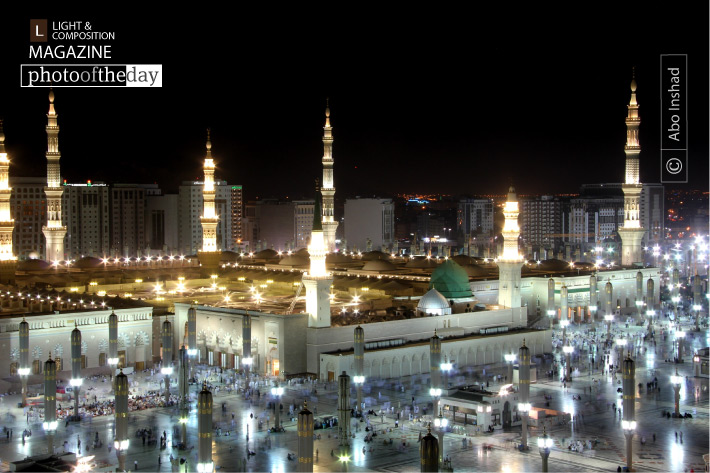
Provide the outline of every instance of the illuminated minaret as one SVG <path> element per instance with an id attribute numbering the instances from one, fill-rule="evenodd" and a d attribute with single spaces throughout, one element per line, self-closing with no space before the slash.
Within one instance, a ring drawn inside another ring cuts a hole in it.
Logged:
<path id="1" fill-rule="evenodd" d="M 219 217 L 216 213 L 215 202 L 215 196 L 216 192 L 214 175 L 215 171 L 215 166 L 211 151 L 212 145 L 210 137 L 210 130 L 207 130 L 206 154 L 204 163 L 203 214 L 200 218 L 203 232 L 203 240 L 202 249 L 198 254 L 198 258 L 203 268 L 203 272 L 210 272 L 218 266 L 221 254 L 218 250 L 217 245 L 217 227 L 219 223 Z"/>
<path id="2" fill-rule="evenodd" d="M 639 156 L 640 152 L 639 135 L 639 127 L 640 123 L 639 108 L 636 98 L 637 85 L 634 77 L 631 83 L 631 97 L 628 107 L 628 114 L 626 119 L 627 131 L 627 138 L 625 148 L 626 159 L 625 164 L 625 180 L 622 186 L 624 197 L 624 225 L 617 230 L 622 240 L 622 266 L 630 266 L 637 262 L 642 262 L 642 248 L 641 243 L 646 229 L 641 227 L 640 214 L 640 195 L 643 187 L 640 181 L 640 167 Z"/>
<path id="3" fill-rule="evenodd" d="M 10 208 L 10 203 L 11 189 L 9 186 L 9 166 L 10 162 L 4 144 L 5 138 L 2 121 L 0 119 L 0 261 L 16 260 L 13 251 L 12 238 L 14 227 L 14 221 L 11 217 Z"/>
<path id="4" fill-rule="evenodd" d="M 54 106 L 54 93 L 50 88 L 49 101 L 48 124 L 46 128 L 48 137 L 47 160 L 47 186 L 44 190 L 47 198 L 47 223 L 42 230 L 46 240 L 46 250 L 45 259 L 50 262 L 65 260 L 64 249 L 64 238 L 67 232 L 66 227 L 62 225 L 62 199 L 63 189 L 61 185 L 60 164 L 60 154 L 58 146 L 58 136 L 59 130 L 56 112 Z"/>
<path id="5" fill-rule="evenodd" d="M 508 308 L 517 308 L 521 307 L 521 270 L 523 263 L 523 259 L 519 253 L 518 240 L 520 233 L 518 222 L 519 211 L 517 197 L 515 190 L 512 186 L 509 189 L 508 196 L 503 211 L 505 221 L 502 233 L 504 241 L 503 251 L 503 255 L 498 257 L 499 277 L 499 292 L 498 301 L 499 305 Z"/>
<path id="6" fill-rule="evenodd" d="M 323 185 L 321 190 L 322 196 L 322 226 L 325 240 L 326 252 L 332 252 L 335 250 L 335 236 L 338 223 L 334 218 L 334 199 L 335 189 L 334 184 L 332 146 L 333 142 L 332 129 L 330 122 L 330 113 L 328 99 L 325 114 L 326 117 L 323 136 L 324 152 L 322 160 L 323 166 Z"/>
<path id="7" fill-rule="evenodd" d="M 302 281 L 306 289 L 306 311 L 309 315 L 308 326 L 314 328 L 330 327 L 331 323 L 330 304 L 330 288 L 332 281 L 332 275 L 327 273 L 325 261 L 327 251 L 321 217 L 320 194 L 316 185 L 316 196 L 315 200 L 313 229 L 311 235 L 311 240 L 308 250 L 310 257 L 310 269 L 303 277 Z"/>

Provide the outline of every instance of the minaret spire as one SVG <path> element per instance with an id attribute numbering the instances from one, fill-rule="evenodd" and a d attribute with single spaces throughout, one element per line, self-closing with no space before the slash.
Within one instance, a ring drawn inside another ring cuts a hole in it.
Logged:
<path id="1" fill-rule="evenodd" d="M 321 193 L 323 198 L 322 205 L 322 222 L 325 238 L 326 250 L 330 252 L 335 251 L 335 235 L 338 223 L 334 218 L 334 196 L 335 192 L 334 181 L 332 145 L 333 141 L 332 128 L 330 122 L 330 117 L 329 98 L 326 101 L 324 133 L 323 138 L 324 152 L 322 160 L 323 168 L 323 177 Z"/>
<path id="2" fill-rule="evenodd" d="M 14 220 L 11 218 L 10 205 L 11 188 L 9 186 L 9 168 L 10 162 L 5 147 L 5 137 L 2 119 L 0 121 L 0 261 L 16 260 L 13 250 L 12 238 L 14 227 Z"/>
<path id="3" fill-rule="evenodd" d="M 206 153 L 203 169 L 204 169 L 203 206 L 203 214 L 201 218 L 201 223 L 203 231 L 203 235 L 202 252 L 211 253 L 217 251 L 217 240 L 216 229 L 219 222 L 219 218 L 216 214 L 215 203 L 215 179 L 214 181 L 215 165 L 212 156 L 212 145 L 209 127 L 207 130 Z"/>
<path id="4" fill-rule="evenodd" d="M 640 163 L 639 156 L 641 150 L 639 140 L 639 128 L 640 124 L 639 107 L 636 96 L 637 84 L 635 78 L 635 67 L 634 69 L 630 86 L 631 94 L 626 121 L 627 133 L 625 148 L 625 178 L 622 188 L 624 195 L 624 220 L 623 227 L 619 228 L 618 232 L 622 240 L 622 265 L 627 266 L 642 261 L 641 244 L 645 231 L 641 226 L 640 217 L 640 196 L 642 189 L 642 185 L 640 181 Z"/>
<path id="5" fill-rule="evenodd" d="M 58 136 L 59 130 L 54 101 L 55 96 L 52 88 L 50 88 L 49 99 L 48 123 L 46 129 L 48 140 L 48 145 L 46 154 L 47 162 L 47 185 L 45 189 L 47 200 L 47 224 L 42 228 L 46 241 L 45 255 L 47 261 L 60 261 L 65 259 L 64 248 L 64 238 L 66 234 L 66 227 L 62 225 L 62 199 L 63 189 L 61 185 L 60 162 L 60 155 L 58 144 Z"/>
<path id="6" fill-rule="evenodd" d="M 499 306 L 517 308 L 521 307 L 521 271 L 523 260 L 520 254 L 518 243 L 520 228 L 518 223 L 519 209 L 517 194 L 512 184 L 508 189 L 507 199 L 503 211 L 505 221 L 502 233 L 504 241 L 502 255 L 498 256 L 499 278 Z"/>
<path id="7" fill-rule="evenodd" d="M 316 195 L 315 199 L 313 228 L 311 234 L 311 239 L 308 249 L 310 257 L 310 267 L 308 273 L 304 274 L 302 281 L 306 289 L 306 311 L 309 315 L 308 326 L 315 328 L 330 327 L 331 322 L 330 305 L 330 288 L 333 276 L 326 271 L 326 259 L 327 249 L 325 239 L 325 231 L 321 222 L 319 183 L 316 180 Z"/>

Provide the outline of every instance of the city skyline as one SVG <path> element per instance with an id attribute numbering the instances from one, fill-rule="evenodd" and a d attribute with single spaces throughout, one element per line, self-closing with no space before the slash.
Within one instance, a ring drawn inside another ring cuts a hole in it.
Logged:
<path id="1" fill-rule="evenodd" d="M 247 198 L 309 196 L 313 179 L 320 176 L 325 103 L 329 96 L 333 129 L 336 197 L 412 192 L 454 194 L 503 194 L 510 183 L 522 194 L 572 193 L 583 183 L 619 182 L 623 179 L 626 106 L 629 102 L 632 67 L 636 70 L 641 120 L 641 182 L 660 181 L 659 54 L 688 52 L 690 103 L 707 104 L 707 45 L 692 41 L 691 28 L 675 26 L 661 39 L 653 28 L 657 15 L 637 19 L 633 26 L 634 44 L 623 45 L 628 30 L 620 19 L 610 20 L 605 37 L 592 36 L 594 15 L 576 31 L 555 30 L 529 37 L 525 28 L 490 38 L 484 29 L 467 38 L 462 32 L 431 29 L 440 34 L 416 36 L 410 27 L 373 26 L 372 34 L 358 43 L 339 30 L 321 45 L 306 34 L 276 48 L 269 42 L 240 50 L 236 80 L 218 80 L 214 77 L 232 77 L 222 33 L 195 41 L 195 63 L 175 52 L 187 43 L 180 37 L 169 51 L 147 51 L 139 46 L 158 31 L 151 30 L 136 39 L 130 31 L 142 31 L 150 19 L 96 18 L 102 29 L 117 31 L 116 61 L 164 63 L 166 77 L 163 89 L 55 88 L 63 178 L 70 182 L 92 181 L 155 183 L 173 193 L 182 180 L 200 180 L 206 127 L 212 129 L 217 178 L 244 185 Z M 47 89 L 20 88 L 13 73 L 2 76 L 4 90 L 10 90 L 0 114 L 4 121 L 12 176 L 42 176 L 45 172 Z M 689 152 L 690 182 L 666 187 L 707 190 L 707 108 L 689 106 Z M 26 40 L 17 39 L 27 20 L 16 20 L 6 30 L 9 61 L 26 62 Z M 220 21 L 196 26 L 195 37 L 212 27 L 219 31 Z M 277 38 L 289 37 L 290 29 L 271 26 Z M 409 40 L 398 50 L 396 39 L 404 36 Z M 234 33 L 239 40 L 251 28 Z"/>

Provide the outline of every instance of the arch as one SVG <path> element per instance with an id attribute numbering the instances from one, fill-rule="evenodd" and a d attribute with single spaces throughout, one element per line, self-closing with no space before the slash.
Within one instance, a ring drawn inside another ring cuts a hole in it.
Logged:
<path id="1" fill-rule="evenodd" d="M 131 346 L 130 341 L 130 340 L 127 334 L 123 333 L 119 335 L 117 341 L 119 351 L 120 350 L 125 350 Z"/>
<path id="2" fill-rule="evenodd" d="M 494 363 L 503 362 L 504 360 L 502 352 L 500 346 L 496 343 L 494 346 L 492 356 L 492 361 L 490 362 Z"/>
<path id="3" fill-rule="evenodd" d="M 371 377 L 372 376 L 371 371 L 371 362 L 368 360 L 364 360 L 363 367 L 364 371 L 364 375 L 367 377 Z"/>
<path id="4" fill-rule="evenodd" d="M 86 355 L 88 351 L 88 345 L 86 341 L 84 340 L 82 340 L 81 347 L 81 355 Z"/>
<path id="5" fill-rule="evenodd" d="M 476 353 L 473 347 L 469 346 L 467 353 L 467 366 L 474 366 L 476 363 Z"/>
<path id="6" fill-rule="evenodd" d="M 32 350 L 32 355 L 34 360 L 40 360 L 42 357 L 42 348 L 39 346 L 35 346 Z"/>
<path id="7" fill-rule="evenodd" d="M 391 377 L 394 378 L 400 378 L 401 376 L 401 363 L 398 357 L 393 357 L 391 368 Z"/>
<path id="8" fill-rule="evenodd" d="M 19 361 L 19 348 L 12 348 L 10 351 L 10 360 L 14 362 Z"/>
<path id="9" fill-rule="evenodd" d="M 431 368 L 430 365 L 429 359 L 429 355 L 426 353 L 424 353 L 421 358 L 420 365 L 420 373 L 429 373 Z"/>
<path id="10" fill-rule="evenodd" d="M 99 353 L 106 353 L 108 350 L 108 341 L 105 339 L 100 339 L 98 343 L 98 349 Z"/>
<path id="11" fill-rule="evenodd" d="M 135 339 L 135 346 L 138 347 L 146 345 L 149 339 L 147 333 L 143 331 L 140 331 L 136 334 Z"/>
<path id="12" fill-rule="evenodd" d="M 335 374 L 335 367 L 332 361 L 329 361 L 326 365 L 326 379 L 330 379 L 329 373 L 331 373 Z"/>
<path id="13" fill-rule="evenodd" d="M 467 360 L 465 348 L 462 346 L 459 350 L 458 352 L 457 363 L 459 367 L 466 366 L 467 364 Z"/>
<path id="14" fill-rule="evenodd" d="M 401 376 L 408 376 L 412 374 L 411 371 L 411 362 L 408 356 L 404 355 L 401 362 Z"/>
<path id="15" fill-rule="evenodd" d="M 385 358 L 382 362 L 381 369 L 381 378 L 386 379 L 390 378 L 391 376 L 391 364 L 389 359 Z"/>
<path id="16" fill-rule="evenodd" d="M 380 361 L 376 359 L 372 361 L 371 372 L 371 376 L 374 378 L 379 378 L 380 376 Z"/>
<path id="17" fill-rule="evenodd" d="M 490 345 L 486 345 L 484 349 L 484 355 L 483 364 L 488 364 L 492 362 L 493 352 L 493 351 Z"/>
<path id="18" fill-rule="evenodd" d="M 61 344 L 56 344 L 53 350 L 53 356 L 56 358 L 62 358 L 63 356 L 63 345 Z"/>
<path id="19" fill-rule="evenodd" d="M 419 354 L 415 353 L 412 355 L 411 364 L 411 373 L 412 375 L 421 373 L 421 367 Z"/>

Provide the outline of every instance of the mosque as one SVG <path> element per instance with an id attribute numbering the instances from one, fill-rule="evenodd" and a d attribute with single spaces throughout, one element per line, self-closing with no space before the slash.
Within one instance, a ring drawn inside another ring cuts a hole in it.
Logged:
<path id="1" fill-rule="evenodd" d="M 166 317 L 173 322 L 173 354 L 182 345 L 197 351 L 200 362 L 224 368 L 248 367 L 252 372 L 285 378 L 309 376 L 332 381 L 341 372 L 355 373 L 355 333 L 360 329 L 364 335 L 363 375 L 368 378 L 389 378 L 430 373 L 432 366 L 429 341 L 435 333 L 441 340 L 441 355 L 459 368 L 484 366 L 503 362 L 503 355 L 516 351 L 525 342 L 533 358 L 552 352 L 551 325 L 561 320 L 592 321 L 608 314 L 635 316 L 642 304 L 650 308 L 659 305 L 660 271 L 637 264 L 641 259 L 638 182 L 638 107 L 633 80 L 627 125 L 625 204 L 626 214 L 621 238 L 625 247 L 622 267 L 606 270 L 587 264 L 572 264 L 557 260 L 526 262 L 519 252 L 518 198 L 511 185 L 504 208 L 503 251 L 494 261 L 458 255 L 446 259 L 412 255 L 405 257 L 374 251 L 355 256 L 334 251 L 337 225 L 333 215 L 334 184 L 333 137 L 328 106 L 325 115 L 322 187 L 317 189 L 312 236 L 308 248 L 284 256 L 270 249 L 242 257 L 218 249 L 215 229 L 220 219 L 215 210 L 214 160 L 208 131 L 204 173 L 203 247 L 194 261 L 180 270 L 190 278 L 203 278 L 213 274 L 242 287 L 262 282 L 297 291 L 295 296 L 242 307 L 174 302 L 174 313 Z M 66 297 L 54 303 L 54 294 L 43 297 L 39 309 L 34 301 L 12 301 L 8 290 L 0 299 L 3 315 L 0 325 L 0 351 L 11 362 L 0 365 L 0 376 L 8 376 L 13 372 L 12 355 L 20 347 L 14 334 L 23 316 L 31 320 L 30 343 L 41 347 L 36 356 L 45 357 L 63 336 L 66 340 L 76 321 L 89 329 L 85 368 L 102 366 L 101 355 L 108 333 L 107 318 L 112 309 L 105 307 L 70 304 Z M 140 369 L 156 361 L 161 350 L 158 326 L 151 305 L 117 297 L 110 304 L 126 324 L 119 324 L 119 337 L 124 337 L 122 365 Z M 50 92 L 47 195 L 52 207 L 45 230 L 48 261 L 62 253 L 61 188 L 51 179 L 59 173 L 58 129 Z M 48 277 L 46 268 L 15 267 L 17 277 Z M 11 227 L 3 224 L 4 194 L 0 193 L 0 260 L 13 251 L 3 251 L 2 237 Z M 0 179 L 7 189 L 7 155 L 0 135 Z M 174 267 L 143 267 L 144 271 L 175 278 Z M 352 301 L 336 310 L 336 297 L 352 296 Z M 110 284 L 110 273 L 104 266 L 102 284 Z M 196 333 L 190 335 L 189 320 L 196 319 Z M 53 280 L 53 287 L 61 287 L 61 280 Z M 87 262 L 87 273 L 95 262 Z"/>

